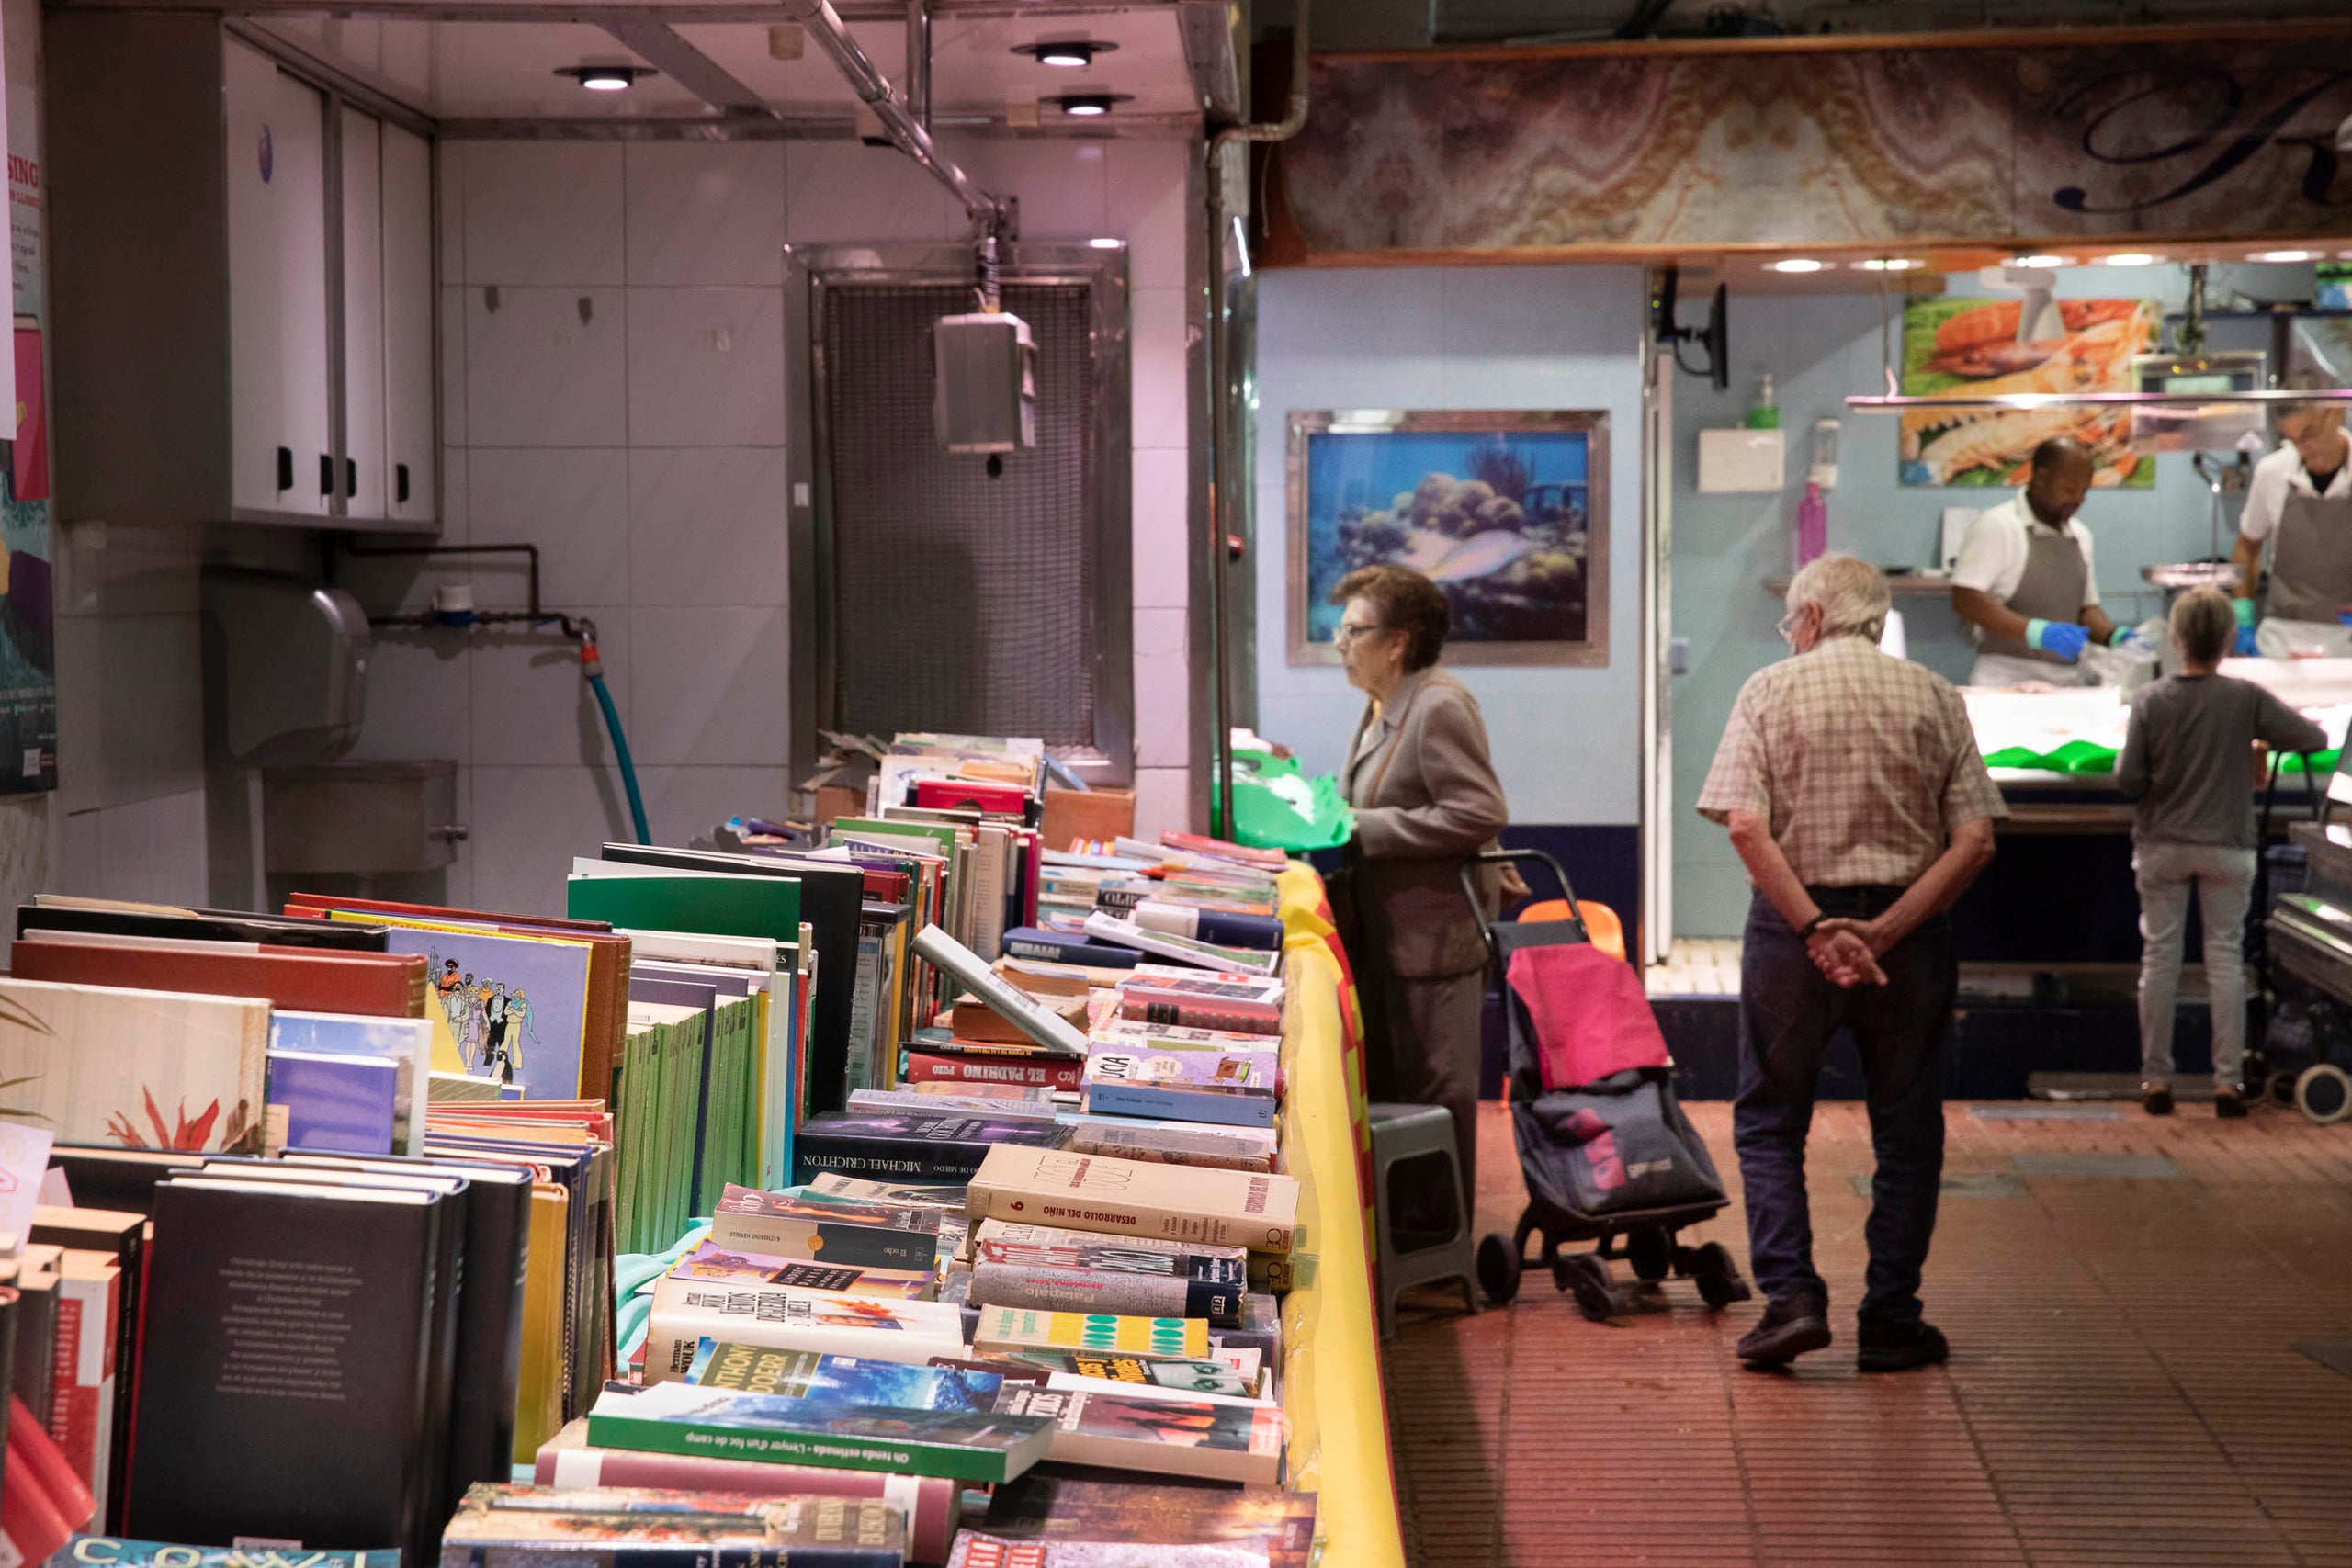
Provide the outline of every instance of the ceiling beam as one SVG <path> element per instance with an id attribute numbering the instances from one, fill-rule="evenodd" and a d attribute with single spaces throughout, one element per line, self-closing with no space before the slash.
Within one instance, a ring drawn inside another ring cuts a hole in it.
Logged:
<path id="1" fill-rule="evenodd" d="M 713 107 L 729 114 L 774 118 L 774 111 L 762 96 L 679 35 L 667 23 L 640 19 L 616 19 L 599 22 L 604 30 L 642 59 Z"/>

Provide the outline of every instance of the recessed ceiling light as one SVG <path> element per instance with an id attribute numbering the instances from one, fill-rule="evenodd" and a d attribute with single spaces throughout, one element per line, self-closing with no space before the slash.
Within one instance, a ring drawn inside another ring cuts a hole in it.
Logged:
<path id="1" fill-rule="evenodd" d="M 1080 118 L 1103 117 L 1111 113 L 1115 104 L 1130 101 L 1133 96 L 1102 92 L 1064 94 L 1048 97 L 1045 100 L 1058 105 L 1066 116 Z"/>
<path id="2" fill-rule="evenodd" d="M 2059 268 L 2068 265 L 2068 258 L 2060 255 L 2044 254 L 2015 257 L 2011 265 L 2021 267 L 2039 269 L 2051 269 Z"/>
<path id="3" fill-rule="evenodd" d="M 637 64 L 608 63 L 584 63 L 556 68 L 554 73 L 573 80 L 582 87 L 593 91 L 619 91 L 628 89 L 639 80 L 659 74 L 653 68 Z"/>
<path id="4" fill-rule="evenodd" d="M 1868 258 L 1856 263 L 1857 266 L 1863 270 L 1877 272 L 1894 272 L 1913 270 L 1922 267 L 1925 264 L 1916 259 L 1906 258 Z"/>
<path id="5" fill-rule="evenodd" d="M 2257 263 L 2290 264 L 2307 262 L 2315 259 L 2315 253 L 2300 249 L 2286 249 L 2256 253 L 2249 258 Z"/>
<path id="6" fill-rule="evenodd" d="M 1110 237 L 1096 237 L 1089 241 L 1090 247 L 1101 250 L 1113 250 L 1120 248 L 1124 243 L 1121 239 Z"/>
<path id="7" fill-rule="evenodd" d="M 1768 269 L 1778 273 L 1788 274 L 1810 274 L 1824 270 L 1830 265 L 1822 261 L 1809 258 L 1787 258 L 1768 264 Z"/>
<path id="8" fill-rule="evenodd" d="M 2157 265 L 2163 258 L 2148 253 L 2117 253 L 2100 258 L 2101 265 L 2117 267 L 2132 267 Z"/>
<path id="9" fill-rule="evenodd" d="M 1091 65 L 1096 57 L 1115 50 L 1118 46 L 1111 42 L 1081 39 L 1039 42 L 1014 47 L 1012 52 L 1028 55 L 1043 65 L 1060 68 L 1083 69 Z"/>

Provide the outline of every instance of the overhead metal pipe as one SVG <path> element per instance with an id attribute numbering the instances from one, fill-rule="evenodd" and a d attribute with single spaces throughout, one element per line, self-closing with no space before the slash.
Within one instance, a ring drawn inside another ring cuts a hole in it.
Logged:
<path id="1" fill-rule="evenodd" d="M 1230 309 L 1223 162 L 1228 145 L 1286 141 L 1305 127 L 1308 110 L 1309 0 L 1295 0 L 1289 100 L 1280 121 L 1246 123 L 1219 130 L 1211 141 L 1208 158 L 1208 251 L 1212 278 L 1208 343 L 1211 393 L 1209 445 L 1207 611 L 1211 626 L 1212 692 L 1211 760 L 1216 784 L 1211 820 L 1213 833 L 1230 839 L 1235 814 L 1231 736 L 1234 707 L 1229 640 L 1228 577 L 1231 570 L 1229 517 L 1239 509 L 1240 488 L 1232 473 L 1231 428 L 1238 400 L 1233 389 L 1227 335 Z M 1246 274 L 1246 244 L 1240 250 Z"/>
<path id="2" fill-rule="evenodd" d="M 910 115 L 921 129 L 927 133 L 932 130 L 932 35 L 929 0 L 906 0 L 906 96 Z"/>
<path id="3" fill-rule="evenodd" d="M 969 215 L 977 233 L 984 236 L 1000 231 L 1006 224 L 1005 204 L 985 192 L 933 143 L 931 135 L 854 39 L 829 0 L 780 0 L 781 13 L 802 25 L 820 48 L 831 59 L 853 90 L 876 115 L 888 139 L 953 194 Z"/>

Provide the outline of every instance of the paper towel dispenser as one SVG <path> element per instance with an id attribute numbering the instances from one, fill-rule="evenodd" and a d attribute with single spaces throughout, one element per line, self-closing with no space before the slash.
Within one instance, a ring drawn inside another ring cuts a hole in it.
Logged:
<path id="1" fill-rule="evenodd" d="M 207 568 L 202 582 L 208 744 L 216 758 L 243 767 L 286 766 L 330 761 L 346 753 L 358 739 L 364 712 L 365 680 L 371 641 L 366 612 L 348 592 L 290 577 L 244 569 Z"/>

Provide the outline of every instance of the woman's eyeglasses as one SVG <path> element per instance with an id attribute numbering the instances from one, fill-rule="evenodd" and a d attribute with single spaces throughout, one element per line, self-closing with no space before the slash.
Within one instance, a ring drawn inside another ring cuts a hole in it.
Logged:
<path id="1" fill-rule="evenodd" d="M 1365 635 L 1386 629 L 1376 625 L 1349 623 L 1342 621 L 1336 629 L 1334 639 L 1335 643 L 1348 643 Z"/>

